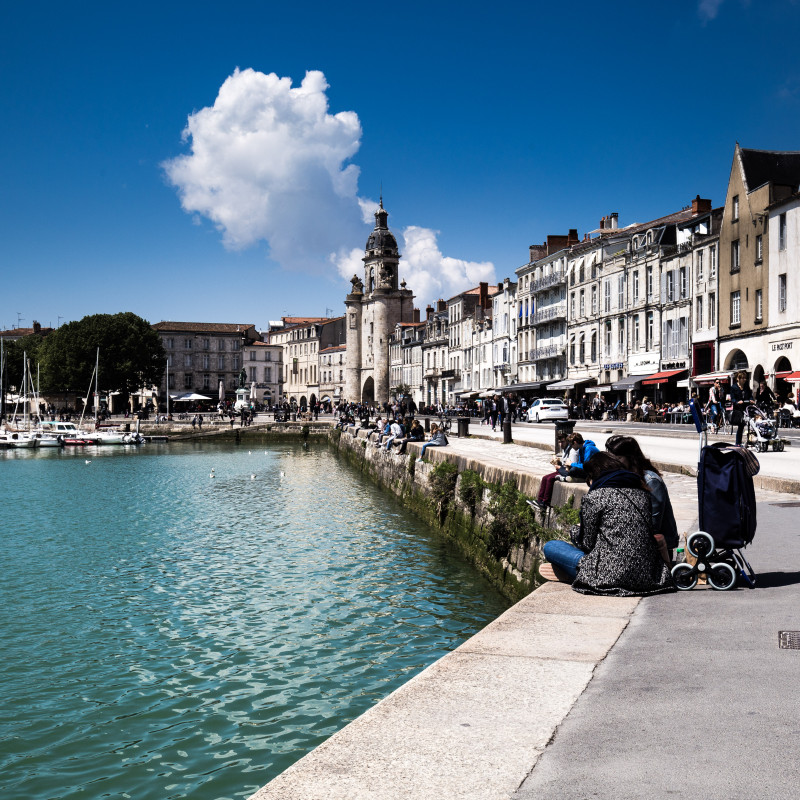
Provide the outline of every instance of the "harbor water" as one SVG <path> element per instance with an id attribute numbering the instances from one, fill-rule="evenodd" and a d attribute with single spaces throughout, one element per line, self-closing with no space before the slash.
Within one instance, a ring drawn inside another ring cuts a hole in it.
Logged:
<path id="1" fill-rule="evenodd" d="M 361 713 L 495 618 L 508 603 L 426 527 L 322 444 L 272 446 L 185 444 L 0 452 L 0 493 L 3 523 L 0 532 L 0 794 L 30 800 L 57 798 L 213 799 L 246 797 Z"/>

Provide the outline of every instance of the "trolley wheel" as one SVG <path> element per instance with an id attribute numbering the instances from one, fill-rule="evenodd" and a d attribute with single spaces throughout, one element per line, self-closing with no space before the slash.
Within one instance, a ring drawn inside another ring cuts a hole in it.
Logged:
<path id="1" fill-rule="evenodd" d="M 704 560 L 707 559 L 715 549 L 715 542 L 711 535 L 703 531 L 697 531 L 689 536 L 687 542 L 687 548 L 693 557 Z"/>
<path id="2" fill-rule="evenodd" d="M 676 565 L 672 568 L 671 573 L 677 589 L 683 591 L 691 590 L 695 587 L 698 581 L 698 574 L 693 566 L 687 563 L 683 562 Z"/>
<path id="3" fill-rule="evenodd" d="M 783 452 L 784 450 L 784 445 L 783 441 L 776 441 L 775 445 L 775 449 L 779 452 Z"/>
<path id="4" fill-rule="evenodd" d="M 718 562 L 710 565 L 706 574 L 708 582 L 714 590 L 723 591 L 729 590 L 735 588 L 737 581 L 737 574 L 735 569 L 729 564 L 725 562 Z"/>

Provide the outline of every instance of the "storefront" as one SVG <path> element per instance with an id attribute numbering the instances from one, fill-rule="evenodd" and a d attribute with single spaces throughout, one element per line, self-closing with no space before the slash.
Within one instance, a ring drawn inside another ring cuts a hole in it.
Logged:
<path id="1" fill-rule="evenodd" d="M 653 399 L 656 404 L 666 402 L 678 401 L 680 390 L 677 385 L 679 378 L 685 377 L 688 369 L 673 369 L 655 373 L 642 380 L 642 387 L 652 387 L 653 395 Z"/>

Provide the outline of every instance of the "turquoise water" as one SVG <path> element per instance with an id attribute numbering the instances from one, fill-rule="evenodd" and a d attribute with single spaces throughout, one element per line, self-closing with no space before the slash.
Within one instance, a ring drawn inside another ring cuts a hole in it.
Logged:
<path id="1" fill-rule="evenodd" d="M 496 617 L 508 604 L 467 566 L 447 552 L 438 537 L 322 445 L 271 447 L 172 444 L 40 451 L 0 451 L 1 544 L 0 553 L 0 787 L 4 798 L 245 798 L 359 714 Z"/>

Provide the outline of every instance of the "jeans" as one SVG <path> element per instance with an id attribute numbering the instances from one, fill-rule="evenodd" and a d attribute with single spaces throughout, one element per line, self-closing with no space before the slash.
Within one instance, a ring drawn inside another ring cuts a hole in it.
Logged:
<path id="1" fill-rule="evenodd" d="M 427 442 L 422 446 L 422 450 L 419 458 L 423 458 L 425 454 L 426 449 L 431 446 L 435 447 L 440 446 L 445 446 L 445 445 L 432 442 Z"/>
<path id="2" fill-rule="evenodd" d="M 552 540 L 545 543 L 543 548 L 543 552 L 548 562 L 560 568 L 569 575 L 570 579 L 574 581 L 576 577 L 578 564 L 584 556 L 584 552 L 570 543 L 560 540 Z"/>

